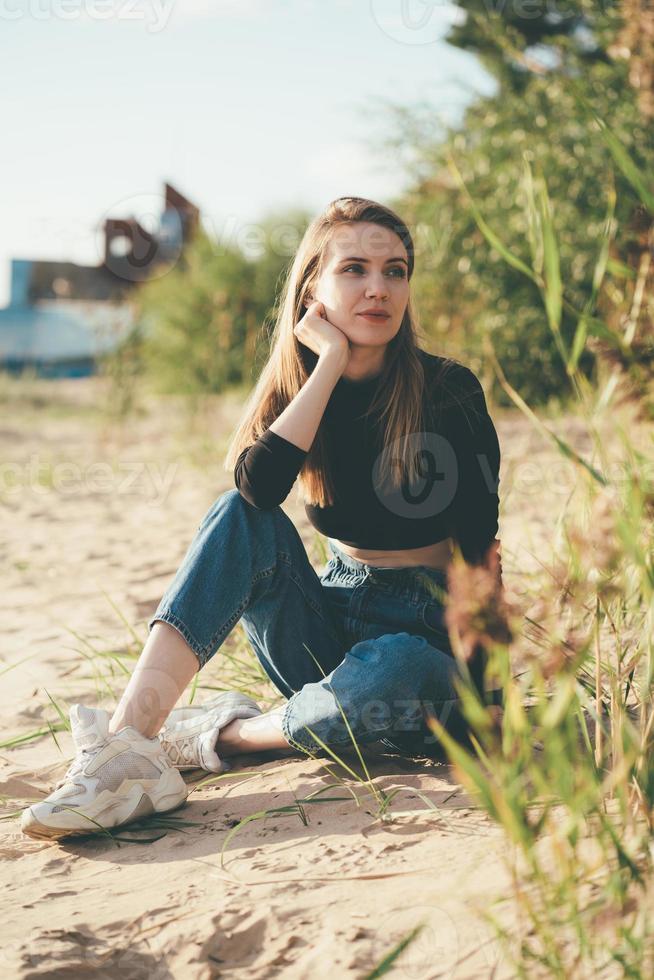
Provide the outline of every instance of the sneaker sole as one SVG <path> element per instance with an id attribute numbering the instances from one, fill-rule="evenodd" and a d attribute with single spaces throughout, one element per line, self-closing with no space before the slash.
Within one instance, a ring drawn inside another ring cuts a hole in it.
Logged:
<path id="1" fill-rule="evenodd" d="M 51 816 L 72 819 L 79 813 L 81 822 L 76 826 L 67 826 L 48 823 L 38 818 L 31 807 L 23 812 L 21 820 L 21 830 L 28 836 L 39 839 L 55 839 L 64 837 L 94 834 L 102 834 L 104 830 L 111 830 L 148 816 L 171 812 L 180 808 L 186 803 L 188 792 L 181 799 L 177 782 L 177 788 L 173 788 L 171 778 L 166 778 L 163 785 L 160 779 L 154 787 L 148 787 L 136 782 L 124 797 L 118 799 L 112 794 L 113 799 L 99 798 L 94 804 L 83 809 L 73 808 Z M 163 777 L 174 770 L 167 770 Z M 95 826 L 94 821 L 102 826 Z"/>

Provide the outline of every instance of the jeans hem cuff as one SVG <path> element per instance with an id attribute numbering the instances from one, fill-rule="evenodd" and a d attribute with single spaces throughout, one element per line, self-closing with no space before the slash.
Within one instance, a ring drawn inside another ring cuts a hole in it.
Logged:
<path id="1" fill-rule="evenodd" d="M 301 691 L 295 691 L 287 703 L 282 718 L 282 732 L 285 738 L 293 748 L 303 753 L 312 755 L 323 747 L 310 738 L 306 740 L 308 744 L 304 744 L 296 739 L 291 733 L 288 718 L 291 708 Z"/>
<path id="2" fill-rule="evenodd" d="M 155 622 L 160 620 L 165 622 L 177 629 L 198 659 L 200 670 L 205 665 L 210 656 L 210 652 L 201 646 L 190 633 L 188 629 L 183 622 L 175 614 L 170 611 L 165 611 L 157 614 L 148 622 L 148 631 L 150 631 Z"/>
<path id="3" fill-rule="evenodd" d="M 291 696 L 286 705 L 282 718 L 282 733 L 291 746 L 304 753 L 312 755 L 318 752 L 324 752 L 325 748 L 309 735 L 301 736 L 304 741 L 299 741 L 299 733 L 295 736 L 291 734 L 289 716 L 294 702 L 302 691 L 297 691 Z M 325 745 L 334 751 L 340 748 L 347 748 L 353 751 L 355 747 L 352 738 L 349 734 L 339 737 L 331 737 L 325 740 Z M 389 730 L 385 728 L 377 732 L 368 731 L 362 736 L 354 733 L 355 740 L 361 744 L 380 741 Z"/>

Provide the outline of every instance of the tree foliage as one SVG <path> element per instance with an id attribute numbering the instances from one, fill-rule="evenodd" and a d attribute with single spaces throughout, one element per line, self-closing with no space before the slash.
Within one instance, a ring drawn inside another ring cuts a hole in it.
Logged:
<path id="1" fill-rule="evenodd" d="M 417 162 L 415 183 L 394 206 L 418 228 L 421 246 L 414 286 L 425 330 L 438 348 L 480 367 L 485 343 L 489 338 L 509 379 L 529 401 L 541 402 L 566 390 L 567 377 L 536 286 L 518 270 L 506 264 L 480 231 L 467 199 L 447 163 L 452 158 L 484 220 L 512 252 L 531 265 L 525 163 L 546 181 L 559 248 L 565 305 L 560 331 L 565 343 L 571 343 L 580 311 L 591 292 L 594 271 L 603 240 L 609 190 L 615 184 L 617 199 L 612 256 L 625 258 L 634 247 L 634 218 L 639 202 L 630 184 L 616 168 L 596 122 L 580 97 L 610 126 L 620 142 L 645 173 L 654 170 L 652 128 L 629 81 L 630 63 L 618 41 L 625 27 L 623 4 L 591 4 L 581 0 L 567 3 L 565 17 L 546 2 L 514 3 L 458 0 L 466 21 L 452 28 L 447 41 L 477 55 L 498 84 L 493 95 L 474 98 L 459 124 L 435 138 L 416 139 L 415 110 L 397 110 L 394 145 L 411 133 Z M 624 280 L 633 274 L 619 261 L 609 266 L 608 291 L 624 291 Z M 594 356 L 585 349 L 579 364 L 587 373 L 593 370 Z"/>
<path id="2" fill-rule="evenodd" d="M 252 228 L 251 241 L 230 243 L 211 237 L 203 230 L 198 231 L 175 265 L 140 288 L 136 303 L 136 316 L 139 326 L 141 359 L 146 373 L 157 391 L 191 395 L 220 392 L 231 386 L 253 382 L 267 351 L 270 326 L 282 274 L 299 242 L 308 218 L 300 212 L 286 215 L 270 215 Z"/>

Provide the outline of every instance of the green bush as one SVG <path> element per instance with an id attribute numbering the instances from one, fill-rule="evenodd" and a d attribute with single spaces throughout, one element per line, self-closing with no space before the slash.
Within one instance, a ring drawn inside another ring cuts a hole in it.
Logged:
<path id="1" fill-rule="evenodd" d="M 416 172 L 412 186 L 392 205 L 413 224 L 420 247 L 415 278 L 415 291 L 425 330 L 439 349 L 480 368 L 488 335 L 508 378 L 526 399 L 539 404 L 567 389 L 566 371 L 545 318 L 538 288 L 486 241 L 447 162 L 452 157 L 483 217 L 514 255 L 531 266 L 527 201 L 524 181 L 525 163 L 544 176 L 549 192 L 566 299 L 560 326 L 562 340 L 569 345 L 578 319 L 571 310 L 581 310 L 592 291 L 593 273 L 604 235 L 607 195 L 613 181 L 613 160 L 596 124 L 575 95 L 579 90 L 644 172 L 654 170 L 654 143 L 650 121 L 641 117 L 636 94 L 628 83 L 629 63 L 607 54 L 621 24 L 619 5 L 567 4 L 577 19 L 562 20 L 558 26 L 534 3 L 528 19 L 512 13 L 515 4 L 494 5 L 502 13 L 492 16 L 486 3 L 464 0 L 457 4 L 467 14 L 466 24 L 452 29 L 447 40 L 477 54 L 497 80 L 496 93 L 474 99 L 459 125 L 439 130 L 436 109 L 397 108 L 392 146 L 410 143 Z M 616 232 L 611 255 L 619 260 L 628 256 L 633 245 L 633 217 L 640 202 L 628 181 L 616 171 Z M 610 263 L 604 299 L 614 290 L 621 293 L 634 272 L 622 262 Z M 581 355 L 580 368 L 587 375 L 593 372 L 595 358 L 587 348 Z M 544 68 L 536 71 L 536 54 Z"/>

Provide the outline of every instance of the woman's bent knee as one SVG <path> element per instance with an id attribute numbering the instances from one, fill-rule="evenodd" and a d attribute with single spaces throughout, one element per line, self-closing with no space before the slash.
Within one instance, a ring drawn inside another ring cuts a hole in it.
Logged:
<path id="1" fill-rule="evenodd" d="M 246 516 L 250 521 L 254 517 L 259 520 L 272 520 L 275 509 L 265 510 L 259 510 L 242 497 L 238 489 L 233 488 L 224 492 L 217 498 L 204 515 L 200 524 L 198 530 L 204 529 L 211 520 L 224 518 L 226 514 L 237 514 L 241 517 Z"/>

